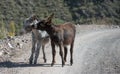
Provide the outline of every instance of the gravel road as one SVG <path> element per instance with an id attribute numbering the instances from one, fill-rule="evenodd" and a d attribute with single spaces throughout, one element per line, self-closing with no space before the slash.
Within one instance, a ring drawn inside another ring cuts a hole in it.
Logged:
<path id="1" fill-rule="evenodd" d="M 30 50 L 25 50 L 23 54 L 18 57 L 14 58 L 12 62 L 9 61 L 4 63 L 5 62 L 0 63 L 0 65 L 2 64 L 4 65 L 0 66 L 0 74 L 120 74 L 120 30 L 119 28 L 109 29 L 92 29 L 94 28 L 87 30 L 81 30 L 81 26 L 79 27 L 77 27 L 77 32 L 75 41 L 74 54 L 74 61 L 73 66 L 70 66 L 69 57 L 70 53 L 68 51 L 68 55 L 66 65 L 63 67 L 61 67 L 61 59 L 59 55 L 59 50 L 56 46 L 57 51 L 56 58 L 56 63 L 52 68 L 50 65 L 52 57 L 51 56 L 51 49 L 50 44 L 48 44 L 45 50 L 46 51 L 47 63 L 43 63 L 42 54 L 41 52 L 38 60 L 38 64 L 34 65 L 29 65 L 28 62 L 28 58 L 30 54 Z"/>

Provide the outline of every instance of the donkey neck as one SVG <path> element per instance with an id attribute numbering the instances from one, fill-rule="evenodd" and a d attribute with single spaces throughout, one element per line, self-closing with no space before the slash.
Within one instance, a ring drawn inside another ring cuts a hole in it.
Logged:
<path id="1" fill-rule="evenodd" d="M 43 38 L 48 36 L 47 32 L 45 31 L 44 31 L 33 29 L 32 31 L 35 37 L 38 38 Z"/>
<path id="2" fill-rule="evenodd" d="M 63 38 L 63 31 L 61 27 L 57 25 L 53 25 L 45 30 L 47 31 L 47 32 L 53 41 L 57 43 L 60 41 L 61 41 L 65 40 Z"/>
<path id="3" fill-rule="evenodd" d="M 50 26 L 46 28 L 46 32 L 51 36 L 53 36 L 54 35 L 56 26 L 52 25 L 53 26 Z"/>

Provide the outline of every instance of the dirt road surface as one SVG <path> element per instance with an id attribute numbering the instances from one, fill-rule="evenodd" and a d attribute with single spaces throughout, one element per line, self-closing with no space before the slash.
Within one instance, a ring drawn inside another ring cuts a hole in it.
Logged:
<path id="1" fill-rule="evenodd" d="M 88 31 L 81 30 L 77 28 L 77 32 L 75 41 L 74 54 L 74 61 L 73 66 L 70 66 L 69 58 L 70 54 L 68 49 L 68 52 L 67 61 L 65 66 L 63 68 L 61 65 L 61 59 L 59 55 L 59 51 L 58 47 L 56 47 L 57 51 L 56 58 L 56 63 L 52 68 L 51 65 L 51 58 L 52 60 L 51 53 L 51 49 L 50 44 L 48 44 L 46 49 L 44 50 L 46 51 L 47 63 L 43 63 L 42 54 L 41 52 L 38 60 L 38 64 L 34 65 L 29 65 L 28 62 L 28 58 L 30 55 L 30 51 L 26 51 L 20 56 L 16 58 L 11 62 L 9 62 L 9 61 L 5 63 L 5 66 L 1 66 L 0 69 L 0 74 L 120 74 L 120 29 L 111 29 L 93 30 L 86 30 Z M 4 62 L 3 63 L 4 65 Z"/>

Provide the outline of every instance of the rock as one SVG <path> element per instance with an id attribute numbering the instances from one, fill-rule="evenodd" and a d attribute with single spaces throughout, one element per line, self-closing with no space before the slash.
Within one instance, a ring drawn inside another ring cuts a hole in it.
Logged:
<path id="1" fill-rule="evenodd" d="M 0 56 L 1 56 L 5 53 L 4 52 L 2 49 L 0 52 Z"/>
<path id="2" fill-rule="evenodd" d="M 15 48 L 10 44 L 12 43 L 8 43 L 8 45 L 11 49 Z"/>
<path id="3" fill-rule="evenodd" d="M 17 48 L 22 49 L 23 44 L 21 43 L 17 43 L 16 47 L 19 47 Z"/>

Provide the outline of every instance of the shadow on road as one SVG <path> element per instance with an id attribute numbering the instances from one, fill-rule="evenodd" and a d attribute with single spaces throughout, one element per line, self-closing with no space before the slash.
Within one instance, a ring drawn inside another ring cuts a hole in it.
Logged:
<path id="1" fill-rule="evenodd" d="M 21 67 L 51 67 L 51 64 L 50 63 L 38 64 L 30 64 L 23 62 L 15 62 L 8 61 L 4 62 L 0 62 L 0 67 L 5 68 L 7 67 L 8 68 Z M 55 64 L 54 67 L 61 67 L 61 64 Z M 69 66 L 69 64 L 65 64 L 68 66 Z"/>
<path id="2" fill-rule="evenodd" d="M 51 65 L 49 64 L 44 63 L 46 64 L 30 64 L 23 62 L 15 62 L 7 61 L 5 62 L 0 62 L 0 67 L 5 67 L 9 68 L 18 67 L 39 67 L 37 66 L 44 67 L 51 67 Z"/>

